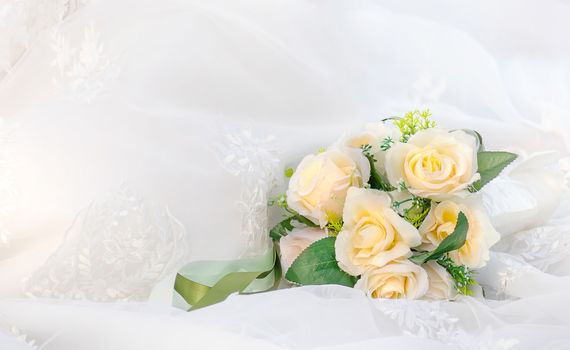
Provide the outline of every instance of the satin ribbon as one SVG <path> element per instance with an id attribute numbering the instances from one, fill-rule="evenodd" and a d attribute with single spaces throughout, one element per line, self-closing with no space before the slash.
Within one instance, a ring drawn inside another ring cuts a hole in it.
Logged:
<path id="1" fill-rule="evenodd" d="M 191 307 L 188 311 L 194 310 L 218 303 L 226 299 L 230 294 L 237 293 L 247 294 L 261 292 L 277 288 L 281 277 L 281 270 L 276 251 L 272 249 L 262 256 L 229 261 L 203 261 L 191 263 L 183 267 L 175 277 L 174 289 Z"/>

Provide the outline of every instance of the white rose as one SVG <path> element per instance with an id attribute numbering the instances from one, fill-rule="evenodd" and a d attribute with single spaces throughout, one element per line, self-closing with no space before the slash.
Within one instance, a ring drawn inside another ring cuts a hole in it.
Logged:
<path id="1" fill-rule="evenodd" d="M 286 236 L 281 238 L 279 243 L 281 256 L 281 263 L 283 272 L 286 272 L 297 257 L 309 246 L 316 241 L 327 237 L 326 231 L 316 228 L 295 228 Z"/>
<path id="2" fill-rule="evenodd" d="M 369 189 L 350 188 L 347 195 L 343 217 L 344 225 L 336 240 L 335 245 L 336 256 L 340 267 L 351 275 L 358 276 L 371 266 L 381 267 L 393 260 L 411 255 L 411 248 L 421 244 L 421 236 L 416 228 L 398 215 L 391 207 L 391 199 L 385 192 Z"/>
<path id="3" fill-rule="evenodd" d="M 365 125 L 364 131 L 355 133 L 351 133 L 343 135 L 340 140 L 334 144 L 337 145 L 359 149 L 363 146 L 367 144 L 371 146 L 372 153 L 375 154 L 381 151 L 380 146 L 384 141 L 385 139 L 389 138 L 396 142 L 401 139 L 401 132 L 399 129 L 388 126 L 382 122 L 376 123 L 369 123 Z"/>
<path id="4" fill-rule="evenodd" d="M 428 274 L 429 288 L 424 297 L 425 299 L 434 300 L 450 300 L 457 294 L 455 290 L 454 283 L 450 275 L 445 268 L 434 261 L 430 261 L 422 266 Z"/>
<path id="5" fill-rule="evenodd" d="M 420 266 L 406 259 L 391 262 L 383 267 L 370 269 L 365 272 L 360 280 L 356 283 L 355 288 L 362 290 L 374 298 L 378 298 L 399 299 L 403 298 L 408 299 L 418 299 L 424 296 L 428 290 L 429 285 L 427 272 Z"/>
<path id="6" fill-rule="evenodd" d="M 467 187 L 481 177 L 477 172 L 477 151 L 476 138 L 460 130 L 449 132 L 443 129 L 432 128 L 418 132 L 409 139 L 407 143 L 396 143 L 387 151 L 385 163 L 388 179 L 393 186 L 398 188 L 401 180 L 405 182 L 409 191 L 417 196 L 439 200 L 468 194 Z"/>
<path id="7" fill-rule="evenodd" d="M 457 264 L 466 266 L 470 268 L 475 269 L 483 267 L 489 259 L 489 248 L 499 241 L 500 235 L 493 227 L 482 205 L 481 200 L 479 195 L 474 195 L 464 200 L 447 200 L 440 203 L 436 203 L 432 202 L 432 207 L 426 218 L 419 229 L 425 247 L 431 250 L 437 246 L 448 236 L 454 231 L 457 221 L 458 214 L 461 210 L 466 216 L 469 227 L 465 244 L 459 249 L 449 253 L 450 258 Z"/>
<path id="8" fill-rule="evenodd" d="M 378 122 L 376 123 L 370 123 L 366 124 L 364 131 L 357 133 L 352 133 L 344 135 L 334 145 L 340 146 L 361 149 L 361 147 L 367 144 L 371 146 L 371 152 L 376 160 L 375 164 L 378 171 L 384 174 L 384 166 L 386 151 L 382 151 L 380 145 L 389 137 L 393 142 L 397 142 L 401 139 L 402 135 L 400 130 L 396 128 L 387 126 L 384 122 Z"/>
<path id="9" fill-rule="evenodd" d="M 328 223 L 330 217 L 341 218 L 347 192 L 350 187 L 361 187 L 368 181 L 370 174 L 370 166 L 368 161 L 362 154 L 360 150 L 350 149 L 338 149 L 334 148 L 318 154 L 310 154 L 302 160 L 291 178 L 287 192 L 287 202 L 289 207 L 323 227 Z"/>

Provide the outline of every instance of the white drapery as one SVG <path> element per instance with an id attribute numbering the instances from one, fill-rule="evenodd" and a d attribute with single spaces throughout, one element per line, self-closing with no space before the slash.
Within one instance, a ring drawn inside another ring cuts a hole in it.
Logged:
<path id="1" fill-rule="evenodd" d="M 549 310 L 568 310 L 566 299 L 568 266 L 567 201 L 556 163 L 568 153 L 570 94 L 568 4 L 561 1 L 542 1 L 464 4 L 447 1 L 419 2 L 364 1 L 359 3 L 298 1 L 161 1 L 99 0 L 91 3 L 8 1 L 0 7 L 6 15 L 18 10 L 18 16 L 0 16 L 0 42 L 11 47 L 0 82 L 1 150 L 0 175 L 0 297 L 15 298 L 2 301 L 0 317 L 11 334 L 23 332 L 47 349 L 82 348 L 141 346 L 141 340 L 116 338 L 137 330 L 130 323 L 152 328 L 151 335 L 168 337 L 172 349 L 197 340 L 171 331 L 202 326 L 213 332 L 243 333 L 245 345 L 252 338 L 288 347 L 364 347 L 381 344 L 452 346 L 473 346 L 533 348 L 532 337 L 563 349 L 567 323 L 561 317 L 547 317 Z M 358 127 L 360 123 L 428 106 L 442 126 L 478 129 L 483 134 L 488 148 L 515 150 L 523 155 L 555 149 L 559 155 L 536 155 L 487 190 L 487 201 L 504 239 L 493 262 L 480 276 L 497 298 L 522 298 L 518 301 L 482 302 L 469 299 L 455 303 L 403 305 L 370 301 L 356 292 L 336 287 L 294 289 L 260 296 L 238 297 L 212 309 L 189 314 L 151 309 L 143 304 L 119 305 L 31 302 L 23 297 L 86 299 L 93 301 L 144 301 L 158 282 L 191 260 L 231 258 L 257 253 L 266 247 L 265 203 L 270 187 L 279 190 L 282 168 L 295 163 L 301 155 L 331 142 L 345 129 Z M 358 319 L 359 331 L 338 339 L 348 327 L 342 321 L 332 324 L 310 321 L 330 308 L 329 319 Z M 82 315 L 89 319 L 80 325 L 93 330 L 76 339 L 64 330 Z M 221 325 L 213 321 L 229 313 L 237 315 Z M 114 315 L 120 315 L 123 324 L 104 325 Z M 298 328 L 279 328 L 296 321 Z M 47 322 L 56 315 L 60 323 Z M 458 319 L 448 324 L 439 319 Z"/>

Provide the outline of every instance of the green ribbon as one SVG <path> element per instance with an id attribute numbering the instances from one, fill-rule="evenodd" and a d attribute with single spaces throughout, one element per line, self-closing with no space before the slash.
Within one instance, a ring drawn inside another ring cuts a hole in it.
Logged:
<path id="1" fill-rule="evenodd" d="M 261 292 L 277 288 L 281 277 L 281 269 L 275 248 L 262 256 L 229 261 L 202 261 L 189 264 L 182 268 L 177 275 L 175 280 L 174 289 L 191 307 L 188 311 L 194 310 L 218 303 L 226 299 L 232 293 L 248 294 Z"/>

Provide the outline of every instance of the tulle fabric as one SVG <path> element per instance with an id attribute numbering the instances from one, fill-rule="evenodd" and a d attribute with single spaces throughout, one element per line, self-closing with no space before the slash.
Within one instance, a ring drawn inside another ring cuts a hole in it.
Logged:
<path id="1" fill-rule="evenodd" d="M 76 10 L 55 27 L 39 31 L 23 57 L 0 81 L 1 150 L 0 251 L 0 300 L 1 348 L 30 348 L 30 341 L 44 349 L 215 348 L 220 346 L 352 349 L 373 347 L 506 349 L 569 348 L 568 301 L 570 262 L 568 231 L 569 199 L 558 161 L 567 155 L 569 125 L 564 119 L 570 108 L 567 23 L 570 10 L 564 2 L 545 1 L 463 4 L 443 0 L 429 8 L 422 2 L 361 1 L 357 2 L 267 1 L 97 0 Z M 484 190 L 485 205 L 502 237 L 487 268 L 478 275 L 488 300 L 477 297 L 441 303 L 373 301 L 357 291 L 335 286 L 295 288 L 260 295 L 233 296 L 223 304 L 188 314 L 169 307 L 169 292 L 151 293 L 155 286 L 168 287 L 169 278 L 184 263 L 204 259 L 230 259 L 258 254 L 268 248 L 266 227 L 278 218 L 278 213 L 264 211 L 268 196 L 283 190 L 282 171 L 307 153 L 331 143 L 346 130 L 415 108 L 430 107 L 442 127 L 476 129 L 484 136 L 487 149 L 507 149 L 521 154 L 521 161 Z M 156 306 L 142 303 L 151 296 Z M 530 34 L 528 24 L 538 22 Z"/>

